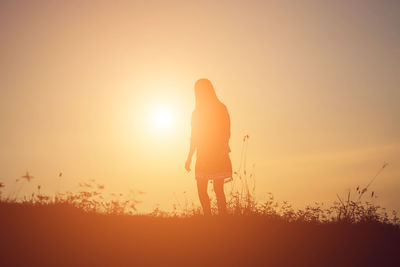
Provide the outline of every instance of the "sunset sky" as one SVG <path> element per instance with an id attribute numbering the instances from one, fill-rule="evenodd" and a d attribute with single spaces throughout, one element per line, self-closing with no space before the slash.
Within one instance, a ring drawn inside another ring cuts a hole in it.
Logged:
<path id="1" fill-rule="evenodd" d="M 365 187 L 385 161 L 390 163 L 370 188 L 379 196 L 376 202 L 388 208 L 400 209 L 400 1 L 268 1 L 0 1 L 0 182 L 5 183 L 4 194 L 13 190 L 14 181 L 28 171 L 35 177 L 25 189 L 27 194 L 40 184 L 46 193 L 76 189 L 78 183 L 93 179 L 106 186 L 107 191 L 126 193 L 133 188 L 147 193 L 141 197 L 143 210 L 154 208 L 157 203 L 168 209 L 176 199 L 183 201 L 185 191 L 188 198 L 198 204 L 194 174 L 185 172 L 184 165 L 189 147 L 190 117 L 194 107 L 194 83 L 199 77 L 211 80 L 221 101 L 228 107 L 231 118 L 231 156 L 234 169 L 238 169 L 243 135 L 249 134 L 248 169 L 255 165 L 257 198 L 262 201 L 267 192 L 272 192 L 278 200 L 286 200 L 299 207 L 316 202 L 332 202 L 358 185 Z"/>

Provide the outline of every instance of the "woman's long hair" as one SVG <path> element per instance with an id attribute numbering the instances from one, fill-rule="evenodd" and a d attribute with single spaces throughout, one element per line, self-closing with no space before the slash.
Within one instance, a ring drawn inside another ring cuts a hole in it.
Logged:
<path id="1" fill-rule="evenodd" d="M 207 79 L 199 79 L 195 84 L 195 93 L 196 103 L 195 110 L 201 110 L 213 107 L 216 105 L 221 103 L 216 94 L 213 86 L 211 82 Z"/>

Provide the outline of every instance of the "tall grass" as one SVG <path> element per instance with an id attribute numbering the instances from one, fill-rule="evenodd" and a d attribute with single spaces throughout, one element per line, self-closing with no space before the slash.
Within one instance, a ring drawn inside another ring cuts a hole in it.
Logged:
<path id="1" fill-rule="evenodd" d="M 337 194 L 338 200 L 329 205 L 322 203 L 316 202 L 312 205 L 308 205 L 302 209 L 294 209 L 291 204 L 286 201 L 276 201 L 272 193 L 268 193 L 264 202 L 257 201 L 255 194 L 256 183 L 255 174 L 255 165 L 248 173 L 247 166 L 247 150 L 249 138 L 247 134 L 243 139 L 240 164 L 238 170 L 234 172 L 232 184 L 228 192 L 227 207 L 230 215 L 241 215 L 262 216 L 291 222 L 332 223 L 336 222 L 357 223 L 369 222 L 378 223 L 385 223 L 399 225 L 400 221 L 397 212 L 393 209 L 390 213 L 385 208 L 375 204 L 373 202 L 377 197 L 374 191 L 367 197 L 372 184 L 388 165 L 388 163 L 384 163 L 366 186 L 362 188 L 358 185 L 355 189 L 355 198 L 352 198 L 351 189 L 348 193 L 346 200 L 342 200 Z M 216 213 L 217 208 L 215 200 L 213 203 L 213 211 Z"/>
<path id="2" fill-rule="evenodd" d="M 104 214 L 122 215 L 123 214 L 132 215 L 137 213 L 137 206 L 140 202 L 137 197 L 144 192 L 138 191 L 132 191 L 127 195 L 111 193 L 106 199 L 104 191 L 105 186 L 97 183 L 93 179 L 79 184 L 79 190 L 75 192 L 68 191 L 64 193 L 57 193 L 54 195 L 45 194 L 41 192 L 41 185 L 38 185 L 35 192 L 28 196 L 24 196 L 21 198 L 16 198 L 17 195 L 12 193 L 6 198 L 1 197 L 1 190 L 0 193 L 0 203 L 5 204 L 18 204 L 28 206 L 68 206 L 87 212 L 92 212 Z"/>
<path id="3" fill-rule="evenodd" d="M 389 212 L 384 208 L 374 204 L 373 200 L 377 198 L 374 191 L 369 191 L 372 184 L 383 170 L 388 166 L 387 162 L 383 165 L 364 188 L 357 186 L 354 191 L 349 191 L 345 199 L 337 195 L 338 200 L 329 205 L 317 202 L 302 209 L 294 209 L 290 203 L 283 201 L 277 201 L 271 193 L 266 193 L 266 201 L 258 201 L 255 196 L 256 183 L 255 166 L 252 164 L 251 171 L 247 170 L 247 150 L 249 135 L 243 137 L 243 143 L 239 168 L 234 173 L 232 181 L 226 187 L 228 216 L 261 216 L 266 218 L 288 222 L 327 223 L 335 223 L 339 222 L 350 223 L 378 223 L 400 225 L 400 221 L 396 211 Z M 17 198 L 20 188 L 28 183 L 33 177 L 27 173 L 24 177 L 28 177 L 22 186 L 17 183 L 22 181 L 18 178 L 14 187 L 18 189 L 5 198 L 2 194 L 2 189 L 6 186 L 0 182 L 0 204 L 15 204 L 29 206 L 69 206 L 87 212 L 92 212 L 102 214 L 125 215 L 133 215 L 138 214 L 137 207 L 140 203 L 139 198 L 143 191 L 131 191 L 128 195 L 118 194 L 106 195 L 104 190 L 105 186 L 97 183 L 93 180 L 79 184 L 79 190 L 75 192 L 56 193 L 52 196 L 41 193 L 41 185 L 37 186 L 36 191 L 29 196 Z M 179 201 L 176 195 L 171 211 L 163 211 L 158 205 L 147 215 L 158 217 L 192 217 L 201 215 L 201 209 L 199 205 L 189 201 L 184 191 L 184 201 Z M 215 199 L 212 199 L 212 212 L 217 215 L 217 205 Z"/>

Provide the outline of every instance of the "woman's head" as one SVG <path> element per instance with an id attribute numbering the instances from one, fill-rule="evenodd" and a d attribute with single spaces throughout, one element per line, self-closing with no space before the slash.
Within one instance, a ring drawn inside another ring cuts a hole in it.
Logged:
<path id="1" fill-rule="evenodd" d="M 217 103 L 219 103 L 219 101 L 217 97 L 213 86 L 211 82 L 207 79 L 199 79 L 195 84 L 195 91 L 196 105 L 196 109 L 200 108 L 209 107 Z"/>

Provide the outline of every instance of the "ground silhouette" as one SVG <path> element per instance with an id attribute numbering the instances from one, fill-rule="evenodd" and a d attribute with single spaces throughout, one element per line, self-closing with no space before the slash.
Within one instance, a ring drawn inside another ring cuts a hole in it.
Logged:
<path id="1" fill-rule="evenodd" d="M 188 266 L 398 266 L 399 262 L 398 254 L 400 247 L 400 229 L 396 225 L 377 222 L 362 222 L 356 223 L 338 222 L 334 223 L 290 222 L 278 217 L 264 216 L 219 216 L 161 217 L 153 215 L 110 215 L 84 211 L 79 208 L 64 204 L 35 205 L 3 202 L 0 206 L 0 224 L 1 234 L 0 249 L 2 266 L 31 265 L 133 265 Z"/>

